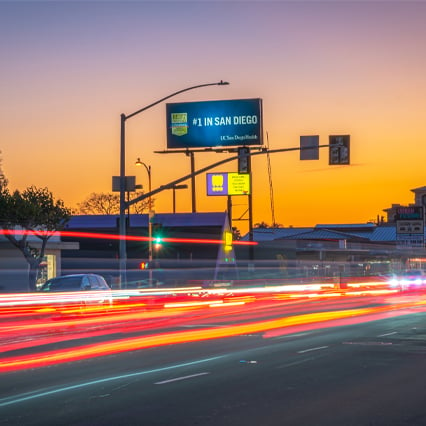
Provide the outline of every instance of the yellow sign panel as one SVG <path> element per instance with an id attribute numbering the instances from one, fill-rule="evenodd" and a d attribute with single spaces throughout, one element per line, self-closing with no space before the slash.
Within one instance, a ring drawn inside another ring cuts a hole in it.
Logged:
<path id="1" fill-rule="evenodd" d="M 250 174 L 248 173 L 241 174 L 237 173 L 228 173 L 228 195 L 249 195 L 251 190 L 250 185 Z"/>

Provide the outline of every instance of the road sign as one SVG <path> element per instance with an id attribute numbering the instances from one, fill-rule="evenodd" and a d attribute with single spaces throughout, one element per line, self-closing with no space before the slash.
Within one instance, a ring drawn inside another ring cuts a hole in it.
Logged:
<path id="1" fill-rule="evenodd" d="M 249 195 L 251 190 L 250 183 L 250 173 L 207 173 L 207 195 L 210 196 L 244 195 Z"/>

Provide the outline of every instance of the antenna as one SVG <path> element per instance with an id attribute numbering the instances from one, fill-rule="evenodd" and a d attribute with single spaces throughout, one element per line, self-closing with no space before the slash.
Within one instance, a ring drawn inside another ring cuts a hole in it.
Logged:
<path id="1" fill-rule="evenodd" d="M 266 132 L 267 146 L 268 152 L 267 150 L 267 155 L 268 175 L 269 179 L 270 199 L 271 210 L 272 220 L 272 226 L 275 226 L 276 222 L 275 218 L 274 199 L 273 185 L 272 178 L 271 164 L 269 150 L 269 137 L 268 132 Z"/>

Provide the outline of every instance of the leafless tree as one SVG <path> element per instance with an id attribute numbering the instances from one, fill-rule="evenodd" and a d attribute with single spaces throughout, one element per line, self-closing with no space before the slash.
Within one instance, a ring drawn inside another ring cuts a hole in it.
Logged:
<path id="1" fill-rule="evenodd" d="M 85 214 L 89 215 L 94 214 L 103 214 L 107 215 L 114 214 L 119 214 L 120 208 L 120 203 L 119 194 L 113 193 L 92 193 L 82 202 L 78 204 L 78 208 L 77 212 L 80 214 Z M 149 205 L 148 200 L 146 200 L 133 204 L 130 208 L 130 213 L 140 214 L 148 211 Z M 130 194 L 130 200 L 144 194 L 142 192 L 135 192 Z"/>

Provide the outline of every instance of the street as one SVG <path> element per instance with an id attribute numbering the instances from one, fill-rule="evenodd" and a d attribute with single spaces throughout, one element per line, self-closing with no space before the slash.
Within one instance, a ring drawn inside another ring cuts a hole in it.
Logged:
<path id="1" fill-rule="evenodd" d="M 398 307 L 372 314 L 368 313 L 356 319 L 352 316 L 326 322 L 305 324 L 175 344 L 166 344 L 63 363 L 2 373 L 0 384 L 0 425 L 295 425 L 426 425 L 424 398 L 425 385 L 421 373 L 425 371 L 426 335 L 424 305 L 417 302 L 424 296 L 418 295 L 392 297 Z M 183 333 L 214 328 L 229 329 L 231 321 L 242 320 L 245 311 L 245 321 L 256 312 L 264 319 L 267 310 L 275 318 L 294 309 L 293 316 L 302 318 L 301 312 L 314 312 L 322 305 L 335 311 L 339 305 L 347 311 L 347 305 L 358 304 L 360 308 L 384 306 L 391 298 L 378 297 L 348 298 L 344 301 L 300 302 L 295 305 L 276 304 L 274 309 L 236 309 L 207 317 L 206 311 L 186 313 L 179 324 L 163 323 L 162 332 L 179 331 Z"/>

